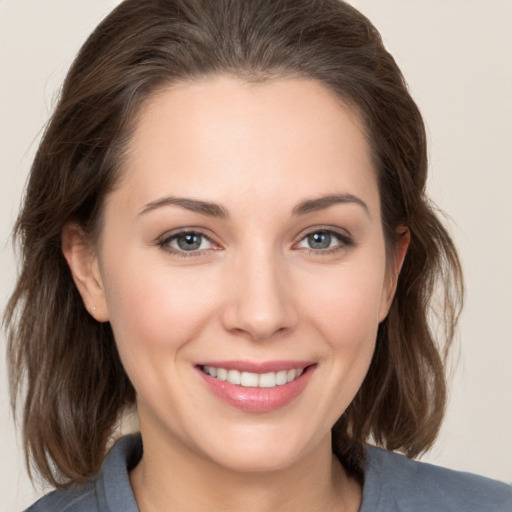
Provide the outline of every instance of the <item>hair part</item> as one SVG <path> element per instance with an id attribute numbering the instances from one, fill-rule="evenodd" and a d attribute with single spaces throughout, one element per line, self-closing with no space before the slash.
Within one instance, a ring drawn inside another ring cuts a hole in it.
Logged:
<path id="1" fill-rule="evenodd" d="M 110 325 L 97 323 L 86 311 L 61 250 L 61 233 L 66 223 L 75 222 L 93 239 L 101 229 L 101 216 L 104 199 L 117 183 L 138 112 L 155 92 L 174 83 L 227 73 L 253 83 L 281 77 L 298 77 L 320 81 L 360 115 L 372 152 L 380 191 L 383 227 L 389 253 L 394 250 L 399 225 L 409 228 L 411 240 L 388 317 L 380 324 L 375 352 L 368 374 L 356 397 L 333 428 L 333 448 L 348 469 L 360 467 L 362 444 L 369 440 L 412 457 L 428 449 L 435 440 L 444 412 L 446 397 L 444 358 L 453 336 L 462 301 L 462 273 L 454 244 L 426 197 L 427 160 L 425 128 L 419 111 L 412 99 L 400 71 L 372 24 L 354 8 L 337 0 L 125 0 L 97 27 L 80 51 L 65 80 L 61 96 L 34 158 L 23 207 L 13 230 L 22 254 L 21 272 L 3 319 L 8 333 L 9 375 L 13 407 L 23 401 L 23 437 L 28 468 L 32 460 L 37 471 L 54 486 L 83 481 L 99 470 L 118 419 L 135 401 L 135 392 L 121 364 Z M 445 328 L 444 340 L 436 341 L 429 320 L 435 310 Z"/>

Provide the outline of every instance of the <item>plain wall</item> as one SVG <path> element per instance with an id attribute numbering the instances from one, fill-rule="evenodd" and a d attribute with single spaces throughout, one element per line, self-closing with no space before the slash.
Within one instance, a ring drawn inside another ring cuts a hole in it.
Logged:
<path id="1" fill-rule="evenodd" d="M 512 482 L 512 324 L 510 320 L 512 301 L 512 1 L 496 0 L 485 3 L 474 0 L 433 0 L 428 2 L 405 0 L 352 0 L 352 4 L 368 16 L 381 32 L 385 43 L 395 57 L 426 120 L 430 142 L 431 179 L 429 186 L 433 199 L 450 217 L 449 225 L 460 251 L 466 276 L 467 296 L 456 351 L 458 363 L 452 380 L 450 405 L 439 442 L 424 460 Z M 29 167 L 43 126 L 51 111 L 65 72 L 80 45 L 98 22 L 118 2 L 111 0 L 0 0 L 0 311 L 4 307 L 15 280 L 16 260 L 8 239 L 19 205 Z M 0 360 L 0 512 L 21 510 L 42 493 L 41 488 L 33 489 L 24 470 L 20 442 L 16 439 L 9 404 L 3 347 Z"/>

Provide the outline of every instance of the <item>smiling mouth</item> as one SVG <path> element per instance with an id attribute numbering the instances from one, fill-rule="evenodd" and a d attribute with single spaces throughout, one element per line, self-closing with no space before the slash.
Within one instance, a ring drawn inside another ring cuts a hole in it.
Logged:
<path id="1" fill-rule="evenodd" d="M 225 381 L 231 384 L 244 387 L 265 388 L 271 388 L 284 385 L 294 381 L 303 374 L 304 368 L 293 369 L 276 371 L 277 372 L 257 373 L 249 372 L 232 369 L 219 368 L 205 365 L 200 367 L 203 373 L 221 381 Z"/>

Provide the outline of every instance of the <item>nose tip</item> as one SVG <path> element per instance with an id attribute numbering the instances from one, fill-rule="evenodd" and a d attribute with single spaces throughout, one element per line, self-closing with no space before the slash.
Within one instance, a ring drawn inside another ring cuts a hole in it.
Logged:
<path id="1" fill-rule="evenodd" d="M 268 263 L 251 268 L 245 267 L 242 273 L 232 276 L 232 290 L 224 311 L 223 317 L 224 327 L 231 332 L 244 335 L 255 341 L 262 341 L 287 332 L 293 329 L 298 319 L 294 305 L 293 297 L 284 275 Z"/>
<path id="2" fill-rule="evenodd" d="M 245 334 L 253 340 L 256 341 L 262 341 L 271 338 L 280 333 L 284 333 L 290 329 L 290 327 L 285 319 L 277 318 L 282 316 L 279 313 L 263 315 L 263 314 L 243 312 L 238 311 L 239 317 L 237 323 L 229 330 L 241 334 Z"/>

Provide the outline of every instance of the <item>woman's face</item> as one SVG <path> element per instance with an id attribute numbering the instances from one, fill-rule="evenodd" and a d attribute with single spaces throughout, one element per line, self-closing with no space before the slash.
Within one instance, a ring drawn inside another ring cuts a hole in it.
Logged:
<path id="1" fill-rule="evenodd" d="M 135 388 L 143 436 L 148 446 L 173 444 L 188 453 L 231 469 L 263 471 L 282 468 L 330 443 L 330 429 L 360 388 L 372 358 L 378 324 L 386 316 L 394 288 L 394 280 L 387 275 L 377 182 L 369 151 L 357 117 L 325 88 L 314 81 L 288 79 L 249 84 L 224 76 L 170 88 L 153 96 L 140 113 L 118 188 L 107 197 L 103 229 L 95 261 L 100 292 L 89 300 L 97 306 L 97 315 L 111 322 L 123 364 Z"/>

